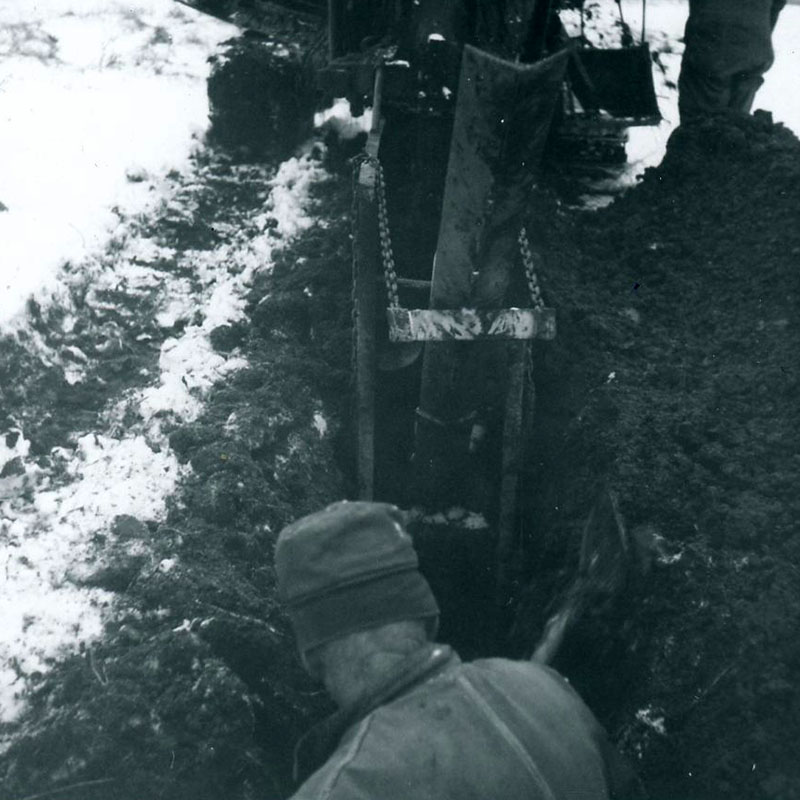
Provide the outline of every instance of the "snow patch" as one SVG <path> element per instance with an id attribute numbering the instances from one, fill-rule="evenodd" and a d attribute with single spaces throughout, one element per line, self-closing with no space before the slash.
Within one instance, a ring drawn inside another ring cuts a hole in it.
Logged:
<path id="1" fill-rule="evenodd" d="M 247 366 L 246 358 L 238 357 L 226 357 L 213 350 L 206 331 L 202 327 L 190 326 L 180 338 L 170 338 L 163 343 L 159 359 L 160 379 L 158 383 L 141 391 L 134 401 L 143 416 L 155 427 L 160 427 L 159 418 L 165 414 L 184 422 L 195 420 L 202 409 L 201 395 L 217 381 L 229 373 Z M 125 404 L 132 405 L 128 399 Z"/>
<path id="2" fill-rule="evenodd" d="M 271 269 L 273 250 L 313 225 L 311 188 L 328 176 L 315 154 L 323 147 L 312 141 L 299 155 L 278 167 L 264 208 L 221 234 L 224 241 L 213 250 L 177 252 L 136 233 L 136 226 L 127 214 L 114 214 L 114 240 L 101 260 L 84 248 L 75 268 L 68 266 L 48 273 L 48 287 L 37 290 L 42 307 L 58 305 L 63 314 L 59 327 L 72 331 L 85 311 L 72 303 L 72 288 L 89 287 L 85 300 L 97 316 L 108 311 L 107 337 L 96 349 L 119 347 L 124 321 L 140 314 L 137 298 L 148 298 L 156 323 L 166 329 L 185 327 L 161 343 L 157 380 L 111 403 L 103 414 L 104 433 L 76 433 L 74 449 L 52 450 L 45 468 L 29 461 L 29 445 L 19 429 L 0 434 L 0 469 L 8 472 L 0 489 L 0 605 L 4 610 L 0 632 L 0 722 L 13 720 L 23 707 L 30 681 L 69 651 L 102 635 L 103 625 L 114 612 L 114 594 L 82 585 L 80 580 L 103 563 L 102 535 L 120 514 L 155 523 L 165 518 L 167 501 L 191 467 L 180 467 L 161 428 L 166 418 L 179 423 L 193 420 L 202 412 L 204 396 L 213 383 L 248 364 L 240 354 L 215 352 L 209 336 L 217 326 L 238 320 L 244 315 L 246 294 L 257 271 Z M 150 196 L 147 217 L 162 213 L 191 220 L 193 211 L 190 179 L 202 182 L 202 174 L 143 181 Z M 68 380 L 80 381 L 92 367 L 92 358 L 70 346 L 55 353 L 37 330 L 24 328 L 26 344 L 47 364 L 60 366 Z M 178 566 L 174 559 L 165 559 L 156 568 L 167 573 Z M 20 332 L 26 319 L 19 314 L 13 322 Z M 168 270 L 156 269 L 166 259 L 173 262 Z M 186 153 L 177 151 L 166 158 L 183 159 Z M 267 185 L 267 167 L 259 178 Z M 0 323 L 10 321 L 0 310 Z"/>
<path id="3" fill-rule="evenodd" d="M 1 198 L 9 210 L 0 215 L 0 329 L 18 326 L 28 297 L 52 286 L 61 265 L 101 251 L 117 221 L 113 207 L 132 213 L 149 207 L 153 199 L 146 176 L 164 174 L 171 169 L 186 169 L 191 152 L 207 126 L 208 110 L 205 83 L 209 68 L 206 58 L 237 29 L 205 15 L 193 14 L 163 0 L 139 0 L 135 2 L 83 0 L 80 4 L 57 0 L 0 3 L 0 88 L 3 112 L 0 116 L 0 152 L 13 155 L 0 160 Z"/>
<path id="4" fill-rule="evenodd" d="M 184 470 L 170 451 L 154 452 L 142 435 L 119 439 L 92 433 L 78 439 L 76 449 L 66 467 L 66 475 L 74 481 L 65 486 L 51 491 L 38 492 L 33 505 L 39 511 L 55 508 L 58 523 L 69 525 L 69 533 L 92 534 L 118 515 L 129 515 L 142 519 L 161 520 L 166 512 L 166 499 L 173 491 L 180 476 Z"/>
<path id="5" fill-rule="evenodd" d="M 160 561 L 157 568 L 160 573 L 166 574 L 172 571 L 177 565 L 177 559 L 171 558 L 167 558 Z"/>
<path id="6" fill-rule="evenodd" d="M 10 721 L 22 710 L 28 677 L 46 671 L 51 661 L 81 643 L 101 635 L 104 618 L 114 596 L 107 592 L 74 584 L 69 576 L 83 572 L 96 560 L 92 544 L 93 535 L 108 528 L 115 515 L 128 514 L 144 520 L 162 520 L 166 513 L 166 498 L 173 492 L 183 470 L 171 452 L 154 453 L 140 435 L 120 440 L 90 433 L 78 439 L 74 453 L 62 450 L 53 452 L 54 458 L 63 457 L 64 485 L 58 485 L 48 476 L 43 476 L 31 503 L 17 497 L 0 501 L 0 573 L 5 577 L 0 586 L 0 605 L 3 609 L 0 627 L 0 671 L 0 721 Z"/>
<path id="7" fill-rule="evenodd" d="M 179 319 L 188 319 L 202 308 L 202 322 L 186 326 L 180 337 L 169 338 L 161 347 L 159 382 L 143 390 L 135 401 L 144 417 L 158 428 L 160 418 L 167 414 L 186 422 L 194 420 L 202 409 L 201 395 L 217 381 L 247 365 L 247 360 L 237 354 L 223 355 L 214 350 L 208 335 L 218 326 L 239 320 L 244 316 L 246 292 L 257 272 L 270 268 L 274 249 L 313 225 L 311 190 L 313 185 L 327 178 L 327 173 L 313 152 L 320 144 L 311 142 L 302 154 L 283 163 L 272 181 L 265 212 L 252 221 L 258 232 L 243 228 L 235 238 L 211 251 L 189 251 L 182 256 L 194 273 L 194 280 L 184 279 L 173 280 L 167 292 L 170 298 L 169 304 L 157 317 L 159 324 L 169 328 Z"/>
<path id="8" fill-rule="evenodd" d="M 657 733 L 662 736 L 666 736 L 667 732 L 665 722 L 665 717 L 650 706 L 636 711 L 636 719 Z"/>
<path id="9" fill-rule="evenodd" d="M 271 216 L 276 222 L 275 230 L 283 237 L 290 238 L 311 227 L 314 221 L 312 216 L 308 213 L 310 196 L 309 192 L 312 185 L 320 181 L 327 173 L 312 149 L 302 155 L 288 160 L 282 163 L 273 181 L 268 206 Z"/>
<path id="10" fill-rule="evenodd" d="M 319 412 L 315 412 L 313 419 L 313 425 L 321 439 L 325 437 L 328 431 L 328 423 L 324 416 Z"/>
<path id="11" fill-rule="evenodd" d="M 366 109 L 363 114 L 357 117 L 353 116 L 349 101 L 345 98 L 337 98 L 331 107 L 315 114 L 314 123 L 316 128 L 329 128 L 334 130 L 340 139 L 347 140 L 354 138 L 361 133 L 369 131 L 372 123 L 372 108 Z"/>

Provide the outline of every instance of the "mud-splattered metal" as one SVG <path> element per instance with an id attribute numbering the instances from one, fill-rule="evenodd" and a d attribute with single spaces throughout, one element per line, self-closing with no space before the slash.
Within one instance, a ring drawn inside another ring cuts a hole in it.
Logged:
<path id="1" fill-rule="evenodd" d="M 556 317 L 554 308 L 534 309 L 511 308 L 495 310 L 477 309 L 457 309 L 453 310 L 388 308 L 389 340 L 394 342 L 445 341 L 472 341 L 481 339 L 522 340 L 538 339 L 551 340 L 556 337 Z"/>

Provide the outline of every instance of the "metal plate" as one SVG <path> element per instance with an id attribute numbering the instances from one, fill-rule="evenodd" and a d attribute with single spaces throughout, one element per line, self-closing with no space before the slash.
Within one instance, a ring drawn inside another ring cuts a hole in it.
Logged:
<path id="1" fill-rule="evenodd" d="M 515 308 L 496 310 L 472 309 L 422 309 L 388 308 L 387 313 L 390 342 L 448 341 L 470 341 L 491 339 L 504 340 L 554 339 L 556 331 L 555 310 L 546 308 L 541 310 Z"/>

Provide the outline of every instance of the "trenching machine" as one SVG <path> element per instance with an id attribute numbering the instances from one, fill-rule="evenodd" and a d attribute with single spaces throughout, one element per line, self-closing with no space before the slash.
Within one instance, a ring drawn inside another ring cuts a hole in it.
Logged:
<path id="1" fill-rule="evenodd" d="M 643 31 L 638 44 L 623 21 L 623 46 L 599 49 L 566 34 L 559 13 L 563 5 L 583 15 L 585 3 L 536 0 L 180 0 L 268 37 L 285 14 L 320 34 L 312 47 L 316 90 L 322 98 L 346 97 L 355 113 L 371 106 L 371 126 L 356 168 L 353 276 L 358 495 L 363 499 L 377 498 L 429 508 L 463 507 L 487 519 L 495 551 L 497 599 L 504 603 L 516 554 L 519 477 L 533 405 L 530 350 L 532 339 L 551 340 L 556 336 L 556 311 L 545 304 L 538 281 L 537 221 L 531 212 L 532 194 L 546 147 L 584 158 L 587 152 L 619 154 L 620 132 L 632 125 L 657 124 L 659 115 L 652 79 L 652 62 Z M 614 542 L 604 557 L 614 568 L 622 526 L 612 498 L 593 518 L 610 521 Z M 599 548 L 597 533 L 589 531 L 583 544 Z"/>

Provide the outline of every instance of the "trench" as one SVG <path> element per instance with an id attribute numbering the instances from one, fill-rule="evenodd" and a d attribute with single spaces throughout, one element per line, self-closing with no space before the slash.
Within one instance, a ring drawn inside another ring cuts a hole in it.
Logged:
<path id="1" fill-rule="evenodd" d="M 420 567 L 432 587 L 441 608 L 439 639 L 450 644 L 466 658 L 497 654 L 506 624 L 494 604 L 494 558 L 495 538 L 489 526 L 471 527 L 465 508 L 445 514 L 459 492 L 446 484 L 435 487 L 420 485 L 417 465 L 413 462 L 416 426 L 423 423 L 415 412 L 419 401 L 423 357 L 421 346 L 388 344 L 388 331 L 381 310 L 386 300 L 382 286 L 378 293 L 378 368 L 376 375 L 375 497 L 414 511 L 414 519 L 408 526 L 420 559 Z M 385 108 L 387 121 L 381 144 L 381 160 L 385 171 L 391 236 L 399 276 L 429 281 L 436 246 L 452 125 L 452 119 L 444 115 L 413 113 L 404 108 L 395 109 Z M 400 286 L 400 302 L 407 307 L 428 307 L 428 290 Z M 454 462 L 470 460 L 465 447 L 459 447 Z M 442 437 L 442 449 L 452 445 L 453 438 Z M 469 429 L 460 431 L 460 440 L 467 440 Z M 454 472 L 461 473 L 464 463 L 455 463 Z"/>
<path id="2" fill-rule="evenodd" d="M 556 343 L 533 341 L 529 367 L 533 382 L 526 412 L 530 415 L 519 478 L 518 507 L 514 523 L 516 542 L 510 589 L 499 599 L 497 588 L 497 497 L 500 489 L 502 415 L 487 425 L 495 442 L 476 457 L 467 453 L 468 430 L 459 431 L 462 444 L 453 448 L 453 435 L 441 435 L 442 449 L 452 448 L 451 458 L 464 462 L 453 470 L 456 477 L 469 473 L 481 476 L 482 491 L 420 486 L 413 458 L 416 426 L 425 423 L 415 414 L 421 387 L 422 355 L 410 361 L 393 354 L 383 319 L 378 322 L 379 357 L 396 367 L 376 371 L 376 498 L 416 510 L 409 527 L 420 559 L 420 565 L 441 607 L 439 639 L 453 646 L 465 659 L 492 657 L 529 658 L 549 618 L 562 605 L 577 571 L 582 527 L 603 484 L 608 465 L 601 460 L 583 467 L 589 492 L 561 514 L 559 536 L 552 533 L 553 512 L 575 466 L 574 455 L 563 451 L 565 432 L 581 406 L 588 402 L 588 391 L 581 370 L 570 367 L 571 320 L 568 311 L 565 341 Z M 386 179 L 392 240 L 400 276 L 428 279 L 436 246 L 451 127 L 444 120 L 405 113 L 392 120 L 390 108 L 381 151 Z M 635 623 L 642 596 L 641 576 L 631 574 L 618 594 L 596 596 L 586 615 L 574 625 L 552 664 L 572 682 L 609 730 L 618 729 L 625 697 L 645 669 L 646 637 Z M 557 169 L 540 175 L 536 211 L 555 216 L 564 181 Z M 401 287 L 401 305 L 427 304 L 426 292 Z M 543 258 L 561 243 L 543 236 Z M 537 228 L 548 224 L 536 217 Z M 379 290 L 379 310 L 385 295 Z"/>
<path id="3" fill-rule="evenodd" d="M 571 576 L 576 541 L 553 547 L 544 537 L 540 498 L 548 496 L 547 481 L 553 469 L 566 470 L 570 465 L 558 462 L 558 442 L 571 415 L 561 402 L 565 392 L 581 392 L 579 387 L 566 387 L 564 376 L 547 368 L 547 342 L 533 342 L 529 368 L 535 377 L 526 402 L 527 425 L 515 526 L 516 547 L 510 590 L 500 598 L 497 587 L 497 525 L 502 459 L 502 412 L 487 416 L 488 443 L 472 455 L 467 447 L 471 424 L 458 431 L 435 429 L 426 432 L 448 462 L 441 485 L 427 486 L 413 457 L 418 426 L 432 424 L 416 414 L 421 388 L 423 355 L 422 346 L 390 344 L 382 310 L 386 295 L 382 286 L 378 291 L 375 460 L 375 498 L 412 510 L 411 531 L 424 573 L 441 605 L 440 637 L 468 659 L 493 656 L 528 657 Z M 390 229 L 398 276 L 428 280 L 437 242 L 452 123 L 447 118 L 389 108 L 381 146 L 381 158 L 386 178 Z M 428 307 L 428 290 L 400 285 L 400 303 L 407 307 Z M 582 644 L 566 652 L 560 666 L 577 675 L 587 659 Z M 603 680 L 593 694 L 613 704 L 613 686 Z M 598 679 L 596 674 L 585 682 L 588 686 Z"/>
<path id="4" fill-rule="evenodd" d="M 493 419 L 494 446 L 473 457 L 462 446 L 452 460 L 470 462 L 453 466 L 457 476 L 469 471 L 481 477 L 481 497 L 453 503 L 459 493 L 448 486 L 420 486 L 413 458 L 415 427 L 421 423 L 415 412 L 420 392 L 422 357 L 379 344 L 379 363 L 387 361 L 391 368 L 378 370 L 376 378 L 376 469 L 375 498 L 418 510 L 410 526 L 422 567 L 442 607 L 440 638 L 454 646 L 465 658 L 504 655 L 518 657 L 529 653 L 565 583 L 565 566 L 571 554 L 568 548 L 550 547 L 535 533 L 543 527 L 535 498 L 548 491 L 536 469 L 527 463 L 521 475 L 520 508 L 517 521 L 518 557 L 512 597 L 499 608 L 496 597 L 496 523 L 501 453 L 497 444 L 503 420 Z M 428 280 L 436 246 L 453 121 L 448 112 L 433 113 L 427 108 L 411 109 L 386 103 L 383 110 L 386 120 L 381 146 L 381 160 L 385 171 L 392 241 L 399 274 L 410 279 Z M 558 399 L 564 392 L 557 375 L 550 375 L 538 365 L 536 369 L 536 431 L 528 449 L 535 449 L 549 436 L 555 441 L 567 418 L 559 411 Z M 337 462 L 354 485 L 353 418 L 346 420 L 337 440 Z M 401 286 L 402 305 L 427 307 L 427 291 Z M 388 329 L 380 312 L 376 341 L 386 343 Z M 330 156 L 346 170 L 345 161 L 332 145 Z M 547 345 L 534 344 L 534 361 L 542 361 L 540 350 Z M 386 293 L 378 288 L 379 312 Z M 453 443 L 451 438 L 442 437 L 443 450 Z M 353 155 L 356 146 L 351 144 L 342 149 Z M 596 694 L 608 697 L 606 686 Z M 481 520 L 469 511 L 481 511 Z M 470 431 L 460 431 L 463 441 Z M 576 657 L 577 666 L 586 659 Z"/>

